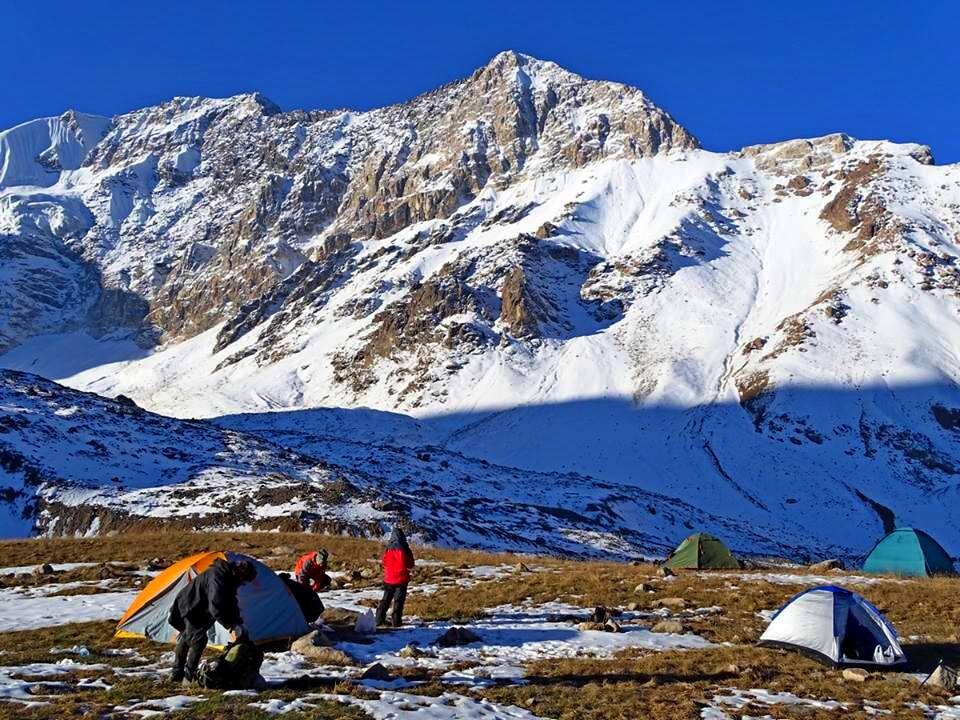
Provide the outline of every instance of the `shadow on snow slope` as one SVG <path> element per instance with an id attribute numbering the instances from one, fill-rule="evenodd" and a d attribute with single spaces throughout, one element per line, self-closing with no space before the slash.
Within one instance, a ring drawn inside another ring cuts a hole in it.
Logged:
<path id="1" fill-rule="evenodd" d="M 956 511 L 960 478 L 960 390 L 950 382 L 896 387 L 876 386 L 855 389 L 784 387 L 763 393 L 745 404 L 719 403 L 689 408 L 639 405 L 617 398 L 597 398 L 475 412 L 458 412 L 419 418 L 368 409 L 329 408 L 224 416 L 214 421 L 221 425 L 254 433 L 316 456 L 351 466 L 363 465 L 375 451 L 388 446 L 416 469 L 418 455 L 439 458 L 439 452 L 530 471 L 581 474 L 585 483 L 605 481 L 677 498 L 709 512 L 764 526 L 793 526 L 821 544 L 867 551 L 878 536 L 894 525 L 911 524 L 925 528 L 955 553 L 960 549 L 960 526 Z"/>

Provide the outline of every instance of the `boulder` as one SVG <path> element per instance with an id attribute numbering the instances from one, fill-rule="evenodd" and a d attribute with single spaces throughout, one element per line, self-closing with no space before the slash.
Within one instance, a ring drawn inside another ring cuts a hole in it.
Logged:
<path id="1" fill-rule="evenodd" d="M 935 686 L 944 688 L 950 692 L 954 692 L 960 689 L 960 670 L 941 663 L 927 679 L 925 683 Z"/>
<path id="2" fill-rule="evenodd" d="M 475 633 L 467 628 L 456 626 L 449 628 L 449 629 L 434 642 L 441 647 L 450 647 L 466 645 L 481 641 L 481 638 Z"/>
<path id="3" fill-rule="evenodd" d="M 354 660 L 344 652 L 331 646 L 334 640 L 320 630 L 316 630 L 295 640 L 291 645 L 291 651 L 299 654 L 315 663 L 323 665 L 350 666 L 355 664 Z"/>
<path id="4" fill-rule="evenodd" d="M 638 611 L 640 609 L 640 605 L 636 602 L 631 602 L 626 605 L 626 610 L 632 612 Z"/>
<path id="5" fill-rule="evenodd" d="M 374 680 L 389 681 L 394 679 L 394 677 L 386 667 L 379 663 L 375 663 L 370 666 L 361 674 L 360 678 L 364 680 Z"/>
<path id="6" fill-rule="evenodd" d="M 665 566 L 661 566 L 658 570 L 658 574 L 662 577 L 672 577 L 676 575 L 669 567 Z"/>
<path id="7" fill-rule="evenodd" d="M 654 591 L 654 587 L 650 584 L 645 582 L 638 584 L 634 589 L 635 594 L 645 594 Z"/>
<path id="8" fill-rule="evenodd" d="M 296 555 L 297 553 L 296 549 L 285 545 L 273 547 L 270 551 L 271 555 L 276 556 L 287 556 Z"/>
<path id="9" fill-rule="evenodd" d="M 521 562 L 516 564 L 516 570 L 523 573 L 528 573 L 533 572 L 528 566 Z"/>
<path id="10" fill-rule="evenodd" d="M 844 570 L 844 565 L 841 559 L 828 559 L 823 561 L 813 564 L 808 567 L 808 570 L 819 573 L 822 572 L 826 572 L 832 570 Z"/>
<path id="11" fill-rule="evenodd" d="M 679 621 L 673 620 L 663 620 L 652 626 L 652 631 L 656 633 L 661 633 L 680 634 L 684 633 L 684 627 Z"/>
<path id="12" fill-rule="evenodd" d="M 47 563 L 45 563 L 38 566 L 33 570 L 33 574 L 37 576 L 51 575 L 55 573 L 53 566 Z"/>
<path id="13" fill-rule="evenodd" d="M 166 559 L 159 557 L 155 557 L 148 562 L 143 569 L 149 572 L 154 572 L 162 570 L 168 567 L 170 563 Z"/>
<path id="14" fill-rule="evenodd" d="M 295 640 L 291 645 L 291 650 L 306 656 L 312 649 L 324 647 L 331 647 L 334 643 L 334 638 L 322 630 L 317 629 Z"/>
<path id="15" fill-rule="evenodd" d="M 869 675 L 867 670 L 860 668 L 847 668 L 842 671 L 842 678 L 845 680 L 855 682 L 865 682 Z"/>

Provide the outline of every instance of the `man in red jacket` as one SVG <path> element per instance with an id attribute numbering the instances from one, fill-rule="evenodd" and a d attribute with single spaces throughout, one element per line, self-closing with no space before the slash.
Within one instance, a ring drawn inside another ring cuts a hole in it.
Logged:
<path id="1" fill-rule="evenodd" d="M 384 573 L 384 593 L 377 610 L 377 625 L 385 625 L 387 612 L 393 603 L 392 622 L 393 627 L 401 627 L 402 621 L 403 609 L 410 579 L 410 571 L 414 566 L 414 558 L 404 533 L 399 527 L 394 527 L 383 555 L 382 562 Z"/>
<path id="2" fill-rule="evenodd" d="M 327 574 L 328 552 L 324 549 L 313 552 L 308 552 L 297 560 L 293 574 L 296 581 L 310 588 L 314 593 L 318 593 L 328 588 L 332 581 Z"/>

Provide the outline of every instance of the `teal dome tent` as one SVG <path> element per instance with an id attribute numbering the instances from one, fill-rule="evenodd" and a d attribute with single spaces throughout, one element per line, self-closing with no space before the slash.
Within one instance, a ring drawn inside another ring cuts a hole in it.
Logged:
<path id="1" fill-rule="evenodd" d="M 955 574 L 955 569 L 951 558 L 939 543 L 925 532 L 912 528 L 898 528 L 880 540 L 866 558 L 863 567 L 864 572 L 873 573 L 923 577 L 940 574 Z"/>

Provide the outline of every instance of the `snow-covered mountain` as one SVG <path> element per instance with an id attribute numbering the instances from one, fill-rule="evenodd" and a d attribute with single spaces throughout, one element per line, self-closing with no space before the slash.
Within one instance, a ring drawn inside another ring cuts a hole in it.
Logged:
<path id="1" fill-rule="evenodd" d="M 625 558 L 668 551 L 674 538 L 702 526 L 728 537 L 736 548 L 776 555 L 836 551 L 824 545 L 806 546 L 799 527 L 781 524 L 754 528 L 675 499 L 571 473 L 540 473 L 496 465 L 435 447 L 400 448 L 323 434 L 321 421 L 313 432 L 272 430 L 279 443 L 268 442 L 256 433 L 230 429 L 206 420 L 180 420 L 149 413 L 128 398 L 110 399 L 69 389 L 28 373 L 0 370 L 0 459 L 5 485 L 0 491 L 0 530 L 5 534 L 83 535 L 167 527 L 178 528 L 317 531 L 379 537 L 400 521 L 420 540 L 456 547 Z M 260 424 L 255 417 L 234 418 L 238 426 Z"/>
<path id="2" fill-rule="evenodd" d="M 392 447 L 400 454 L 428 444 L 463 457 L 537 473 L 580 473 L 583 493 L 600 482 L 665 495 L 750 527 L 776 527 L 817 547 L 866 549 L 886 524 L 918 523 L 960 554 L 956 510 L 960 422 L 960 166 L 936 166 L 927 147 L 834 135 L 713 154 L 636 88 L 584 79 L 547 62 L 504 52 L 469 77 L 403 104 L 369 112 L 282 112 L 258 94 L 225 99 L 182 98 L 105 121 L 74 113 L 0 133 L 0 364 L 109 396 L 124 394 L 150 410 L 178 417 L 221 417 L 217 424 L 321 455 L 334 450 L 307 439 L 319 436 Z"/>

